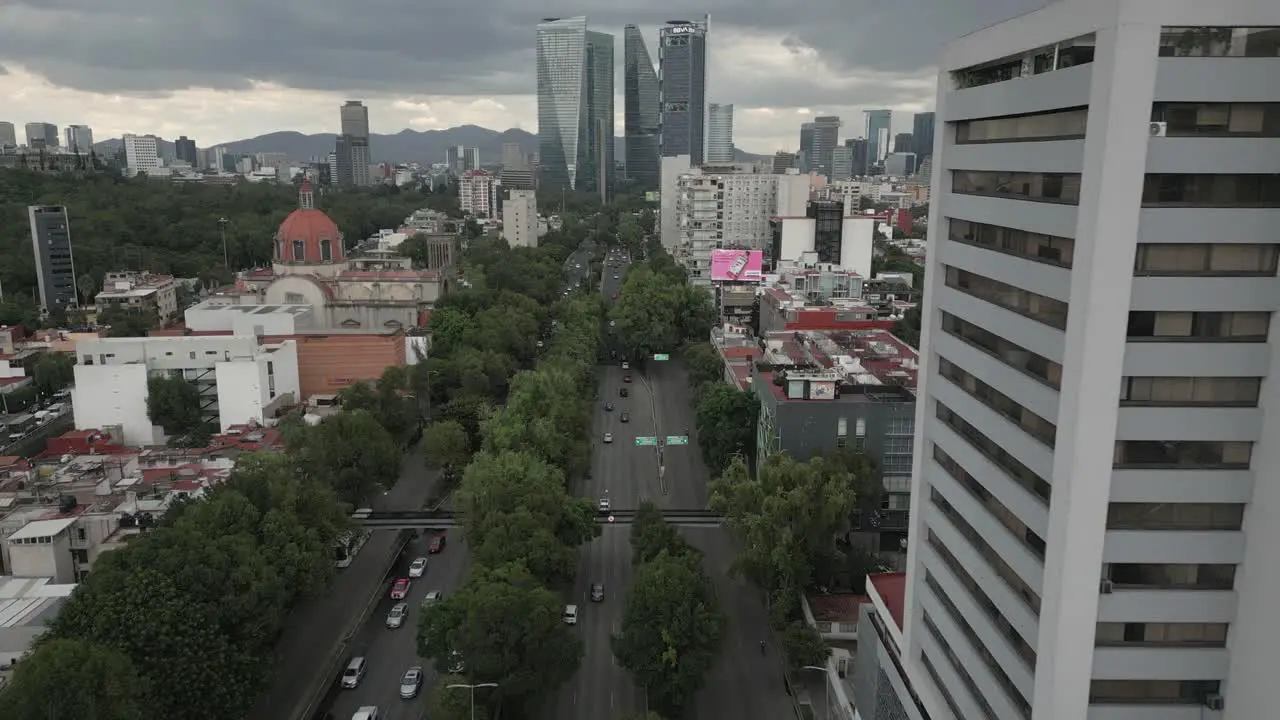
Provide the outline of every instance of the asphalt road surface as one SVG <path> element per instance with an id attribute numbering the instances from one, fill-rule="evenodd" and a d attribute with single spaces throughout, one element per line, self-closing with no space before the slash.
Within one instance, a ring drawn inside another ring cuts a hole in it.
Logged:
<path id="1" fill-rule="evenodd" d="M 470 564 L 461 530 L 448 533 L 448 544 L 441 553 L 432 556 L 427 553 L 428 536 L 414 538 L 397 564 L 394 577 L 407 577 L 408 566 L 415 557 L 429 557 L 428 568 L 424 577 L 412 580 L 409 596 L 405 600 L 409 605 L 409 615 L 399 629 L 386 628 L 385 620 L 392 606 L 398 602 L 390 599 L 388 586 L 377 606 L 352 643 L 351 657 L 363 655 L 367 663 L 367 674 L 358 688 L 340 690 L 331 708 L 335 720 L 347 720 L 362 706 L 377 706 L 380 712 L 380 720 L 418 720 L 424 716 L 428 699 L 438 675 L 430 661 L 419 658 L 416 645 L 417 624 L 422 611 L 421 602 L 429 591 L 442 591 L 446 596 L 457 590 L 466 577 Z M 400 680 L 405 670 L 415 665 L 424 667 L 424 680 L 420 694 L 412 700 L 402 700 L 399 694 Z"/>
<path id="2" fill-rule="evenodd" d="M 603 367 L 594 425 L 596 440 L 591 476 L 579 484 L 578 494 L 595 500 L 608 498 L 613 509 L 635 509 L 642 500 L 651 500 L 661 508 L 684 510 L 705 509 L 707 473 L 697 446 L 686 373 L 677 362 L 649 362 L 643 372 L 632 368 L 632 383 L 623 382 L 624 371 L 616 364 Z M 697 719 L 789 720 L 795 713 L 783 686 L 781 664 L 774 648 L 761 655 L 758 643 L 768 635 L 767 615 L 759 591 L 743 581 L 728 577 L 736 551 L 732 540 L 719 528 L 683 529 L 685 536 L 705 554 L 706 565 L 729 619 L 723 650 L 687 715 Z M 645 709 L 645 693 L 614 660 L 609 637 L 620 628 L 627 591 L 633 575 L 628 526 L 605 526 L 602 536 L 582 548 L 576 583 L 567 601 L 579 605 L 578 627 L 585 646 L 584 660 L 576 676 L 559 690 L 545 716 L 549 720 L 604 720 Z M 635 445 L 635 437 L 680 435 L 691 434 L 690 445 L 659 448 Z M 602 290 L 609 298 L 618 292 L 626 265 L 616 271 L 606 265 Z M 605 585 L 604 603 L 590 603 L 589 587 L 596 582 Z M 612 432 L 614 443 L 602 443 L 604 432 Z M 629 397 L 619 397 L 621 387 L 628 387 Z M 623 412 L 630 414 L 628 424 L 620 421 Z M 614 403 L 614 411 L 605 411 L 605 403 Z"/>
<path id="3" fill-rule="evenodd" d="M 393 553 L 398 545 L 398 531 L 373 532 L 350 567 L 342 570 L 328 593 L 304 604 L 291 614 L 278 644 L 273 680 L 268 692 L 249 716 L 251 720 L 311 720 L 300 717 L 312 691 L 319 690 L 323 675 L 329 672 L 335 654 L 340 650 L 344 638 L 357 632 L 355 622 L 382 585 Z M 404 456 L 400 478 L 395 486 L 372 503 L 375 509 L 418 509 L 427 501 L 437 480 L 437 473 L 426 471 L 421 446 L 417 446 Z"/>

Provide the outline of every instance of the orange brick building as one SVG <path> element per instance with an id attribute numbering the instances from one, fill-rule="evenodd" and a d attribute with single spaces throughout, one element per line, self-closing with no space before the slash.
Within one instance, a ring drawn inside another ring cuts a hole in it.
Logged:
<path id="1" fill-rule="evenodd" d="M 268 342 L 289 339 L 294 340 L 297 345 L 300 391 L 304 399 L 320 394 L 332 394 L 358 381 L 373 381 L 380 377 L 387 367 L 406 365 L 406 347 L 404 333 L 398 332 L 385 334 L 313 334 L 273 337 Z"/>

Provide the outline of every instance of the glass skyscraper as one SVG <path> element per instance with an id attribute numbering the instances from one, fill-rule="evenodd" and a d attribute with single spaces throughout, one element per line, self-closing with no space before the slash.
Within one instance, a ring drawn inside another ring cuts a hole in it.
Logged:
<path id="1" fill-rule="evenodd" d="M 700 22 L 674 21 L 659 30 L 659 80 L 661 111 L 661 135 L 660 150 L 663 157 L 689 156 L 695 165 L 704 158 L 704 137 L 706 117 L 707 39 L 709 15 Z"/>
<path id="2" fill-rule="evenodd" d="M 872 168 L 878 166 L 882 167 L 883 161 L 889 152 L 891 139 L 889 136 L 891 124 L 892 111 L 887 109 L 866 111 L 867 129 L 866 135 L 867 143 L 867 155 L 865 167 L 861 169 L 864 174 L 869 174 Z"/>
<path id="3" fill-rule="evenodd" d="M 539 151 L 542 182 L 548 186 L 595 191 L 607 198 L 613 171 L 613 95 L 614 39 L 612 35 L 587 31 L 587 17 L 548 18 L 537 26 L 536 55 Z"/>
<path id="4" fill-rule="evenodd" d="M 658 76 L 639 28 L 634 25 L 627 25 L 624 32 L 624 89 L 626 178 L 648 190 L 656 190 L 659 185 L 659 145 L 661 120 Z"/>

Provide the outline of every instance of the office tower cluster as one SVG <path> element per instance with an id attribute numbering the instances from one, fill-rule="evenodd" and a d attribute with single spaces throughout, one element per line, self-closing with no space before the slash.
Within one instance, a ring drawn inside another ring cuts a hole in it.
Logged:
<path id="1" fill-rule="evenodd" d="M 21 142 L 14 123 L 0 120 L 0 151 L 15 151 L 21 148 L 33 151 L 47 151 L 86 155 L 93 151 L 93 130 L 85 125 L 71 125 L 65 128 L 60 137 L 58 125 L 45 122 L 27 122 L 24 127 L 25 143 Z"/>
<path id="2" fill-rule="evenodd" d="M 674 157 L 685 169 L 707 163 L 724 163 L 733 161 L 733 105 L 708 103 L 707 78 L 709 15 L 697 21 L 668 21 L 658 32 L 656 65 L 638 25 L 626 25 L 623 35 L 624 129 L 625 150 L 620 178 L 649 192 L 663 187 L 663 167 Z M 619 174 L 613 158 L 613 94 L 614 36 L 590 30 L 587 17 L 547 18 L 537 27 L 537 81 L 539 150 L 538 175 L 542 185 L 597 193 L 607 199 Z"/>
<path id="3" fill-rule="evenodd" d="M 845 139 L 842 144 L 838 139 L 843 122 L 838 116 L 820 116 L 800 127 L 799 152 L 795 154 L 795 165 L 781 162 L 781 168 L 798 167 L 801 172 L 812 172 L 833 181 L 848 180 L 854 177 L 881 175 L 900 177 L 915 175 L 933 151 L 933 131 L 935 112 L 915 113 L 912 123 L 913 132 L 892 133 L 892 111 L 888 109 L 865 110 L 862 136 Z M 775 172 L 779 172 L 780 159 L 789 153 L 781 152 L 775 160 Z"/>

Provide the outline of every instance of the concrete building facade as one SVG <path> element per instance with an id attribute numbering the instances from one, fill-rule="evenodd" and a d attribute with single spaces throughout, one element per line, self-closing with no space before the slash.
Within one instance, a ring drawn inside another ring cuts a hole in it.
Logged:
<path id="1" fill-rule="evenodd" d="M 538 215 L 536 193 L 532 190 L 510 190 L 509 195 L 502 205 L 503 236 L 511 247 L 536 247 L 538 242 Z"/>
<path id="2" fill-rule="evenodd" d="M 709 103 L 707 111 L 707 120 L 705 162 L 709 164 L 733 163 L 734 158 L 733 122 L 734 110 L 733 104 Z"/>
<path id="3" fill-rule="evenodd" d="M 908 672 L 931 717 L 1048 720 L 1251 720 L 1273 717 L 1280 629 L 1273 612 L 1280 589 L 1280 485 L 1272 481 L 1280 450 L 1280 381 L 1276 380 L 1277 235 L 1280 218 L 1280 139 L 1268 103 L 1280 102 L 1280 9 L 1270 0 L 1064 0 L 954 41 L 943 55 L 939 79 L 923 345 L 909 569 L 902 648 Z"/>
<path id="4" fill-rule="evenodd" d="M 66 207 L 61 206 L 28 206 L 29 224 L 36 270 L 40 307 L 48 313 L 78 304 L 78 292 L 73 255 L 72 239 Z"/>

